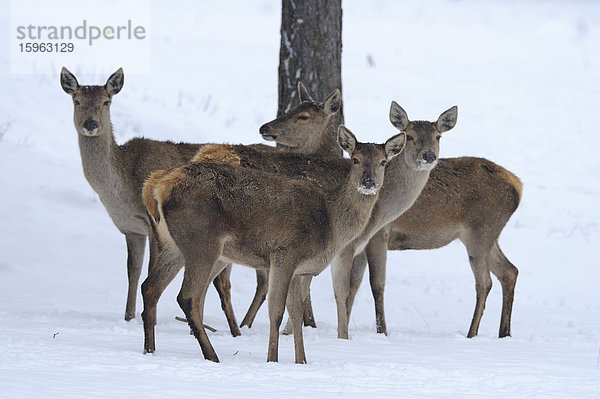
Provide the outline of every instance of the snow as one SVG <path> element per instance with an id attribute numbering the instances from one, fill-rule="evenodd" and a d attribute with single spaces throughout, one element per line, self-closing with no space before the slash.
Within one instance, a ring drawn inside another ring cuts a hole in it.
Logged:
<path id="1" fill-rule="evenodd" d="M 441 139 L 441 156 L 484 156 L 516 173 L 524 183 L 523 201 L 503 231 L 499 244 L 519 271 L 510 338 L 497 339 L 501 302 L 500 284 L 494 279 L 478 338 L 465 338 L 475 302 L 474 282 L 463 245 L 456 243 L 435 251 L 389 252 L 385 303 L 389 337 L 375 334 L 373 303 L 367 282 L 357 294 L 348 341 L 337 340 L 335 306 L 329 270 L 313 280 L 313 303 L 318 329 L 304 329 L 308 365 L 294 365 L 292 337 L 281 337 L 279 364 L 266 364 L 268 321 L 266 307 L 262 307 L 252 329 L 243 328 L 241 337 L 231 338 L 214 289 L 209 289 L 205 321 L 219 330 L 209 335 L 222 363 L 206 362 L 185 324 L 173 320 L 181 312 L 175 300 L 182 276 L 166 290 L 159 303 L 156 354 L 142 355 L 143 335 L 140 317 L 127 324 L 123 319 L 126 289 L 125 242 L 83 176 L 70 100 L 59 86 L 60 65 L 48 67 L 48 74 L 11 75 L 8 51 L 0 52 L 0 57 L 0 190 L 0 397 L 95 398 L 158 397 L 270 397 L 275 396 L 449 398 L 600 398 L 600 210 L 600 161 L 594 152 L 600 145 L 596 124 L 600 95 L 600 4 L 589 1 L 384 1 L 344 1 L 343 83 L 345 124 L 363 140 L 382 141 L 395 133 L 387 118 L 391 99 L 402 105 L 412 119 L 434 120 L 453 104 L 459 107 L 458 125 Z M 258 126 L 276 116 L 280 5 L 277 0 L 229 4 L 187 1 L 174 3 L 152 2 L 152 73 L 125 73 L 125 86 L 110 106 L 118 143 L 139 135 L 177 141 L 259 143 Z M 235 266 L 232 276 L 232 301 L 240 322 L 256 288 L 253 270 Z M 109 75 L 66 64 L 83 84 L 103 84 Z M 0 3 L 0 24 L 8 27 L 8 2 Z M 9 46 L 9 31 L 0 31 L 1 48 Z"/>

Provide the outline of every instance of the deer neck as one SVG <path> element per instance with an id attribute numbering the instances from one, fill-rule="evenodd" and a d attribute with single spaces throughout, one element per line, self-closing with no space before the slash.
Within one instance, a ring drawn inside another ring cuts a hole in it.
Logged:
<path id="1" fill-rule="evenodd" d="M 79 145 L 84 175 L 94 190 L 100 194 L 104 192 L 120 180 L 119 175 L 120 166 L 121 161 L 120 150 L 115 141 L 111 126 L 103 130 L 97 136 L 91 137 L 84 136 L 78 132 Z"/>
<path id="2" fill-rule="evenodd" d="M 349 179 L 347 183 L 342 185 L 337 191 L 331 194 L 332 213 L 333 217 L 333 235 L 336 247 L 340 248 L 350 242 L 361 233 L 369 220 L 373 208 L 377 201 L 378 194 L 370 195 L 366 195 L 358 191 L 357 185 Z"/>
<path id="3" fill-rule="evenodd" d="M 319 135 L 315 143 L 314 143 L 312 148 L 305 152 L 318 155 L 331 155 L 331 133 L 333 129 L 334 117 L 329 117 L 325 126 Z"/>
<path id="4" fill-rule="evenodd" d="M 365 244 L 381 228 L 398 217 L 412 206 L 424 187 L 429 177 L 430 170 L 416 170 L 408 165 L 403 156 L 399 156 L 390 161 L 386 169 L 384 179 L 384 183 L 380 191 L 379 198 L 374 206 L 369 220 L 361 234 L 357 239 L 358 246 Z"/>

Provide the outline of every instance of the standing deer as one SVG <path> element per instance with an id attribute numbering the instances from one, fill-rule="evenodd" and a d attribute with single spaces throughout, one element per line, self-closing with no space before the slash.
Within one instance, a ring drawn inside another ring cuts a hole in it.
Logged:
<path id="1" fill-rule="evenodd" d="M 294 107 L 273 121 L 261 126 L 262 137 L 269 141 L 276 139 L 290 153 L 298 154 L 302 153 L 321 152 L 329 138 L 333 123 L 332 116 L 341 108 L 341 92 L 337 89 L 328 95 L 324 102 L 320 103 L 312 99 L 303 85 L 299 83 L 300 104 Z M 216 163 L 228 162 L 228 154 L 235 154 L 235 159 L 239 158 L 241 166 L 297 178 L 307 179 L 321 187 L 330 187 L 336 185 L 336 181 L 327 176 L 327 164 L 323 164 L 321 159 L 313 160 L 312 164 L 306 164 L 307 158 L 284 154 L 269 147 L 273 153 L 266 153 L 262 146 L 253 146 L 231 145 L 227 147 L 230 152 L 222 152 L 222 145 L 203 145 L 194 159 L 198 161 Z M 142 284 L 142 294 L 157 300 L 181 268 L 183 263 L 180 259 L 175 258 L 170 260 L 160 273 L 155 273 L 149 280 L 156 280 L 156 282 Z M 266 298 L 268 275 L 268 270 L 257 269 L 257 290 L 251 306 L 254 311 L 249 310 L 242 324 L 250 327 L 258 309 Z M 314 324 L 310 303 L 306 303 L 305 310 L 311 312 L 305 314 L 304 320 L 307 325 Z M 294 142 L 294 137 L 306 137 L 302 142 Z M 229 275 L 219 281 L 229 283 Z M 303 283 L 304 290 L 308 290 L 308 283 Z M 303 281 L 311 279 L 304 276 Z M 290 333 L 292 327 L 285 329 Z M 146 292 L 151 287 L 152 293 Z M 227 293 L 231 285 L 227 285 Z M 145 310 L 150 307 L 145 304 Z M 228 301 L 227 306 L 232 307 Z M 290 162 L 290 157 L 295 159 Z"/>
<path id="2" fill-rule="evenodd" d="M 403 156 L 397 158 L 396 162 L 391 162 L 386 173 L 386 179 L 372 213 L 368 223 L 359 236 L 350 243 L 337 255 L 332 263 L 332 273 L 334 292 L 337 306 L 338 326 L 338 338 L 348 339 L 348 323 L 350 311 L 350 292 L 352 267 L 355 256 L 361 254 L 374 235 L 383 227 L 405 212 L 415 201 L 426 184 L 430 173 L 436 165 L 439 152 L 439 141 L 443 132 L 450 130 L 455 126 L 457 119 L 457 107 L 455 106 L 442 113 L 436 122 L 420 121 L 410 121 L 406 113 L 396 102 L 392 101 L 390 112 L 390 122 L 398 129 L 406 135 L 407 143 Z"/>
<path id="3" fill-rule="evenodd" d="M 336 253 L 361 232 L 368 220 L 383 182 L 386 165 L 401 152 L 406 142 L 402 132 L 381 145 L 359 143 L 350 131 L 341 125 L 338 131 L 338 143 L 350 155 L 351 160 L 336 158 L 309 158 L 281 153 L 291 168 L 320 170 L 332 184 L 320 188 L 311 182 L 244 167 L 243 160 L 230 146 L 222 146 L 224 164 L 198 162 L 165 171 L 154 172 L 143 186 L 143 201 L 156 226 L 155 231 L 161 244 L 160 253 L 142 288 L 144 307 L 145 352 L 155 351 L 154 328 L 156 317 L 156 304 L 165 283 L 164 275 L 177 268 L 181 261 L 185 263 L 184 279 L 177 299 L 200 345 L 205 358 L 217 362 L 218 358 L 203 327 L 203 310 L 206 291 L 211 278 L 220 272 L 224 261 L 269 270 L 269 307 L 270 333 L 267 361 L 278 361 L 279 328 L 286 305 L 292 321 L 296 363 L 306 363 L 302 334 L 300 275 L 317 275 L 327 266 Z M 202 149 L 194 160 L 203 161 Z M 282 167 L 278 160 L 272 164 L 274 168 Z"/>
<path id="4" fill-rule="evenodd" d="M 259 130 L 263 138 L 268 141 L 276 141 L 281 147 L 290 152 L 309 155 L 330 155 L 330 135 L 333 128 L 334 116 L 341 108 L 341 92 L 337 89 L 330 93 L 323 103 L 315 102 L 302 83 L 298 81 L 298 91 L 300 103 L 292 108 L 287 112 L 274 120 L 264 124 Z M 268 287 L 268 271 L 256 269 L 257 287 L 253 300 L 239 327 L 247 326 L 251 327 L 259 309 L 266 298 Z M 308 293 L 308 289 L 311 277 L 306 277 L 303 283 L 303 289 L 306 297 L 303 302 L 303 317 L 304 325 L 316 327 Z M 292 333 L 290 324 L 284 329 L 285 333 Z"/>
<path id="5" fill-rule="evenodd" d="M 440 159 L 421 194 L 412 207 L 399 217 L 379 231 L 370 241 L 366 248 L 366 256 L 355 259 L 352 272 L 351 288 L 348 302 L 350 311 L 368 260 L 371 288 L 375 303 L 377 332 L 387 334 L 384 310 L 384 294 L 387 250 L 434 249 L 442 247 L 457 239 L 465 245 L 475 280 L 476 296 L 476 306 L 467 337 L 477 336 L 487 297 L 492 285 L 490 271 L 497 277 L 502 286 L 503 302 L 499 332 L 499 338 L 510 336 L 510 325 L 515 286 L 519 270 L 505 257 L 499 246 L 498 239 L 503 228 L 518 206 L 521 198 L 522 184 L 514 174 L 490 161 L 482 158 L 463 157 L 459 158 Z"/>
<path id="6" fill-rule="evenodd" d="M 149 270 L 154 263 L 156 252 L 156 245 L 152 238 L 150 222 L 141 199 L 143 181 L 154 171 L 164 169 L 185 163 L 193 157 L 202 145 L 198 144 L 163 142 L 140 138 L 135 138 L 121 145 L 115 143 L 110 116 L 110 108 L 113 96 L 120 92 L 124 83 L 124 74 L 121 68 L 111 75 L 104 86 L 80 86 L 75 76 L 63 67 L 61 73 L 61 85 L 64 91 L 72 97 L 74 106 L 74 124 L 77 131 L 84 175 L 93 189 L 97 193 L 113 222 L 126 239 L 127 247 L 128 292 L 124 319 L 128 321 L 135 317 L 136 293 L 141 273 L 147 235 L 150 242 L 150 255 Z M 229 268 L 214 282 L 221 298 L 221 302 L 233 336 L 241 335 L 231 305 L 229 286 Z"/>
<path id="7" fill-rule="evenodd" d="M 518 270 L 504 255 L 498 243 L 500 233 L 520 202 L 522 185 L 518 177 L 502 167 L 484 158 L 462 157 L 458 158 L 440 158 L 422 192 L 412 206 L 403 214 L 387 225 L 370 240 L 365 252 L 356 256 L 353 266 L 348 304 L 351 309 L 368 261 L 371 288 L 375 303 L 377 332 L 387 334 L 383 299 L 385 284 L 386 250 L 427 249 L 440 248 L 457 239 L 465 245 L 476 283 L 476 308 L 467 337 L 476 336 L 491 283 L 489 276 L 490 270 L 502 284 L 503 298 L 499 338 L 510 336 L 511 313 Z M 329 155 L 329 149 L 305 145 L 311 143 L 325 142 L 329 135 L 328 131 L 315 127 L 310 131 L 296 130 L 284 136 L 282 144 L 292 148 L 303 146 L 304 151 Z M 266 125 L 274 140 L 279 142 L 281 134 L 289 131 L 286 124 Z M 253 302 L 244 320 L 253 320 L 259 307 Z M 266 281 L 257 285 L 257 292 L 267 294 Z M 304 313 L 312 315 L 309 296 L 305 303 Z M 314 132 L 320 132 L 321 138 L 313 136 Z"/>
<path id="8" fill-rule="evenodd" d="M 451 129 L 456 124 L 457 111 L 454 107 L 443 113 L 436 123 L 418 121 L 410 122 L 404 110 L 396 103 L 392 102 L 390 113 L 390 119 L 393 125 L 401 130 L 406 130 L 409 139 L 403 163 L 401 157 L 392 163 L 400 165 L 393 171 L 386 171 L 386 181 L 382 193 L 387 190 L 389 194 L 385 200 L 393 202 L 389 204 L 382 203 L 384 199 L 380 198 L 368 226 L 369 230 L 362 239 L 362 245 L 367 246 L 364 240 L 378 242 L 378 237 L 367 238 L 377 232 L 377 226 L 381 224 L 385 225 L 385 220 L 396 212 L 401 213 L 407 209 L 419 194 L 419 190 L 428 179 L 429 173 L 436 163 L 439 150 L 438 142 L 442 132 Z M 295 130 L 291 134 L 288 125 L 293 118 L 286 119 L 284 124 L 278 119 L 261 127 L 261 132 L 268 132 L 278 142 L 283 135 L 282 144 L 288 147 L 295 148 L 303 145 L 306 151 L 316 150 L 322 153 L 328 153 L 328 149 L 319 150 L 317 146 L 311 147 L 306 145 L 307 142 L 324 142 L 328 134 L 327 129 Z M 356 249 L 352 252 L 357 252 L 354 262 L 361 266 L 351 268 L 347 267 L 342 277 L 338 276 L 338 281 L 346 282 L 348 289 L 347 313 L 349 318 L 351 306 L 357 289 L 364 272 L 365 253 Z M 242 326 L 250 319 L 249 327 L 267 293 L 266 279 L 257 279 L 257 288 L 255 297 L 244 319 Z M 304 315 L 312 315 L 309 294 L 305 304 Z M 321 140 L 310 135 L 321 130 Z M 347 325 L 346 332 L 339 333 L 340 338 L 347 337 Z M 379 274 L 379 280 L 385 280 L 385 274 Z M 354 244 L 360 248 L 360 243 Z M 334 284 L 337 279 L 334 275 Z M 335 274 L 333 267 L 331 272 Z M 307 288 L 305 294 L 309 293 Z"/>

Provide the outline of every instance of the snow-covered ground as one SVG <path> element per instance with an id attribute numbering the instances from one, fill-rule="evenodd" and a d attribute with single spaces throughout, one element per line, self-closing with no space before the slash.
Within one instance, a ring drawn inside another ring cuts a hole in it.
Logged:
<path id="1" fill-rule="evenodd" d="M 267 364 L 268 316 L 263 306 L 252 329 L 243 328 L 241 337 L 231 338 L 214 289 L 209 289 L 205 321 L 219 330 L 209 335 L 222 363 L 206 362 L 186 326 L 173 318 L 181 313 L 175 300 L 181 279 L 176 280 L 164 294 L 158 308 L 157 353 L 143 356 L 141 320 L 123 322 L 126 287 L 125 242 L 82 175 L 71 101 L 59 86 L 59 65 L 42 75 L 9 74 L 9 29 L 0 30 L 0 365 L 0 397 L 104 398 L 147 397 L 268 397 L 277 395 L 330 397 L 523 398 L 600 398 L 600 174 L 598 120 L 600 101 L 600 3 L 589 1 L 345 1 L 343 5 L 343 86 L 346 123 L 362 140 L 381 141 L 395 132 L 387 118 L 390 100 L 397 100 L 413 119 L 434 119 L 451 105 L 459 105 L 459 125 L 443 137 L 441 156 L 484 156 L 515 172 L 524 182 L 523 201 L 500 236 L 503 250 L 520 271 L 514 307 L 511 339 L 497 339 L 501 302 L 500 286 L 495 279 L 478 338 L 465 338 L 475 302 L 474 284 L 464 247 L 457 242 L 437 251 L 389 253 L 386 304 L 389 337 L 375 334 L 373 305 L 368 284 L 361 286 L 351 320 L 350 341 L 337 340 L 334 298 L 328 269 L 313 281 L 313 301 L 318 329 L 304 329 L 308 365 L 294 365 L 292 337 L 281 338 L 279 364 Z M 196 142 L 259 142 L 258 127 L 276 115 L 280 1 L 196 2 L 152 2 L 152 74 L 126 73 L 124 90 L 115 97 L 111 110 L 118 142 L 137 136 Z M 254 271 L 236 266 L 232 278 L 232 299 L 240 321 L 254 293 Z M 67 65 L 82 83 L 103 84 L 108 76 Z M 8 2 L 0 2 L 0 26 L 8 27 Z"/>

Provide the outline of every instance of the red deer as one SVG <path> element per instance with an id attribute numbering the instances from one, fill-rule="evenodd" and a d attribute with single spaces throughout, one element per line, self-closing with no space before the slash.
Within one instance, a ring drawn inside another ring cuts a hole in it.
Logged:
<path id="1" fill-rule="evenodd" d="M 269 307 L 270 333 L 267 361 L 278 361 L 279 328 L 286 305 L 291 316 L 294 336 L 296 363 L 306 363 L 302 334 L 300 276 L 319 274 L 343 247 L 361 232 L 368 220 L 383 183 L 387 164 L 403 150 L 406 136 L 402 133 L 391 138 L 383 145 L 358 143 L 350 131 L 340 125 L 338 132 L 338 141 L 343 150 L 350 154 L 351 160 L 336 158 L 308 158 L 287 153 L 271 154 L 264 158 L 279 155 L 288 161 L 275 160 L 270 167 L 265 160 L 255 161 L 269 172 L 249 168 L 231 146 L 223 146 L 223 151 L 231 153 L 225 164 L 197 162 L 165 171 L 154 172 L 143 186 L 143 201 L 156 224 L 155 231 L 161 244 L 157 262 L 142 286 L 144 305 L 145 352 L 155 352 L 154 327 L 156 320 L 156 303 L 174 271 L 185 265 L 184 278 L 178 301 L 200 345 L 205 358 L 216 362 L 218 358 L 203 327 L 203 309 L 206 290 L 211 278 L 221 271 L 224 261 L 269 270 Z M 278 168 L 297 168 L 293 160 L 302 164 L 301 168 L 320 168 L 320 174 L 325 173 L 330 184 L 321 187 L 306 180 L 288 178 L 277 172 Z M 202 160 L 201 152 L 194 160 Z"/>
<path id="2" fill-rule="evenodd" d="M 436 122 L 420 121 L 410 121 L 405 111 L 397 103 L 392 102 L 390 110 L 390 121 L 394 126 L 406 135 L 407 143 L 402 155 L 389 165 L 386 171 L 386 178 L 378 200 L 373 209 L 372 216 L 360 235 L 356 238 L 339 253 L 332 263 L 332 277 L 338 317 L 338 338 L 348 339 L 349 299 L 352 268 L 354 257 L 363 251 L 373 236 L 383 227 L 406 211 L 415 201 L 421 192 L 427 181 L 430 173 L 436 165 L 439 152 L 439 142 L 442 134 L 455 126 L 457 118 L 457 107 L 455 106 L 442 113 Z"/>
<path id="3" fill-rule="evenodd" d="M 491 285 L 490 271 L 500 280 L 503 294 L 503 303 L 499 333 L 500 338 L 510 336 L 510 323 L 518 270 L 505 256 L 499 246 L 498 239 L 504 226 L 519 204 L 523 185 L 513 173 L 484 158 L 462 157 L 458 158 L 440 158 L 422 192 L 411 207 L 403 214 L 387 225 L 369 241 L 365 252 L 358 255 L 354 260 L 348 304 L 351 309 L 357 291 L 362 280 L 368 258 L 370 283 L 375 302 L 377 332 L 387 334 L 383 297 L 385 284 L 386 250 L 427 249 L 441 248 L 457 238 L 466 246 L 476 283 L 476 308 L 467 337 L 476 336 L 488 293 Z M 319 142 L 329 137 L 328 132 L 320 129 L 313 129 L 317 132 L 321 130 L 322 139 L 311 137 L 312 131 L 297 131 L 286 136 L 284 144 L 293 148 L 302 145 L 310 138 L 310 142 Z M 328 148 L 320 149 L 316 146 L 305 146 L 305 151 L 324 154 L 330 153 Z M 270 129 L 277 142 L 279 129 L 286 131 L 286 125 L 277 125 L 278 129 Z M 245 318 L 254 319 L 257 309 L 250 308 Z M 259 283 L 258 292 L 266 292 L 266 281 L 263 289 Z M 313 315 L 310 307 L 304 310 L 305 314 Z"/>
<path id="4" fill-rule="evenodd" d="M 337 89 L 328 95 L 324 102 L 320 103 L 312 99 L 306 88 L 299 81 L 298 90 L 300 103 L 276 119 L 261 126 L 259 130 L 263 138 L 268 141 L 275 141 L 284 149 L 290 152 L 311 155 L 330 155 L 331 133 L 333 129 L 333 117 L 341 107 L 341 92 Z M 257 288 L 251 304 L 240 326 L 246 326 L 251 327 L 260 307 L 266 298 L 268 286 L 268 271 L 256 269 Z M 316 327 L 308 293 L 308 286 L 311 277 L 307 277 L 303 284 L 306 298 L 303 302 L 304 314 L 304 325 Z M 285 327 L 285 333 L 291 333 L 291 325 Z"/>
<path id="5" fill-rule="evenodd" d="M 476 306 L 467 337 L 477 336 L 487 297 L 492 285 L 490 271 L 497 277 L 502 286 L 503 302 L 499 332 L 499 338 L 510 336 L 511 313 L 518 270 L 505 256 L 499 246 L 498 239 L 505 225 L 518 206 L 521 198 L 522 184 L 514 174 L 490 161 L 482 158 L 463 157 L 459 158 L 440 159 L 427 184 L 413 206 L 398 218 L 379 231 L 370 241 L 365 250 L 369 266 L 371 288 L 375 302 L 377 332 L 387 334 L 384 309 L 384 300 L 386 257 L 386 250 L 427 249 L 440 248 L 457 239 L 465 245 L 475 280 L 476 296 Z M 366 262 L 364 258 L 356 260 L 353 266 L 349 307 L 350 309 L 364 273 Z"/>
<path id="6" fill-rule="evenodd" d="M 110 116 L 110 109 L 113 96 L 120 92 L 124 83 L 124 74 L 121 68 L 111 75 L 104 86 L 80 86 L 75 76 L 63 67 L 61 73 L 61 85 L 64 91 L 72 97 L 74 108 L 74 124 L 77 131 L 84 175 L 94 191 L 98 194 L 101 201 L 115 225 L 126 238 L 127 250 L 128 290 L 125 313 L 125 320 L 129 321 L 135 317 L 136 299 L 138 284 L 141 273 L 146 241 L 146 236 L 150 238 L 150 260 L 149 265 L 153 265 L 156 252 L 156 246 L 152 239 L 150 222 L 141 199 L 143 181 L 154 171 L 164 169 L 185 163 L 193 157 L 202 145 L 159 141 L 142 138 L 135 138 L 121 145 L 115 143 Z M 230 299 L 228 269 L 214 281 L 233 336 L 240 335 Z"/>

